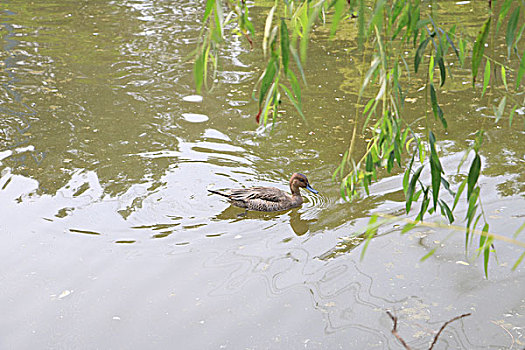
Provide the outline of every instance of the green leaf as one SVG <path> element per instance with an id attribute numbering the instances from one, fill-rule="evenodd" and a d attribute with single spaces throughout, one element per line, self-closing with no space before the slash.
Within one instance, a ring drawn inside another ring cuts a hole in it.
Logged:
<path id="1" fill-rule="evenodd" d="M 443 210 L 444 211 L 446 216 L 448 219 L 450 224 L 452 224 L 454 221 L 455 220 L 452 212 L 447 204 L 442 200 L 440 200 L 440 206 Z"/>
<path id="2" fill-rule="evenodd" d="M 205 10 L 203 18 L 203 22 L 205 23 L 209 16 L 215 4 L 215 0 L 207 0 L 206 3 Z"/>
<path id="3" fill-rule="evenodd" d="M 384 15 L 384 9 L 386 1 L 387 0 L 376 0 L 375 3 L 375 7 L 374 12 L 368 24 L 368 31 L 367 35 L 370 35 L 371 31 L 374 27 L 381 28 L 384 26 L 382 24 Z"/>
<path id="4" fill-rule="evenodd" d="M 431 103 L 435 119 L 439 119 L 441 122 L 444 128 L 447 129 L 448 125 L 445 118 L 444 119 L 444 114 L 441 108 L 438 104 L 436 94 L 435 88 L 434 88 L 433 84 L 430 84 L 430 87 Z"/>
<path id="5" fill-rule="evenodd" d="M 484 268 L 485 276 L 488 280 L 488 265 L 490 254 L 490 245 L 486 245 L 484 249 Z"/>
<path id="6" fill-rule="evenodd" d="M 504 96 L 500 102 L 496 111 L 496 123 L 499 121 L 503 114 L 506 104 L 506 96 Z"/>
<path id="7" fill-rule="evenodd" d="M 460 54 L 458 50 L 454 44 L 454 43 L 450 37 L 448 32 L 447 34 L 445 31 L 445 35 L 448 42 L 454 50 L 455 53 L 457 57 L 460 61 L 461 63 Z M 452 28 L 450 32 L 453 36 L 455 33 L 455 24 L 452 31 Z"/>
<path id="8" fill-rule="evenodd" d="M 513 238 L 516 238 L 525 228 L 525 222 L 524 222 L 513 235 Z"/>
<path id="9" fill-rule="evenodd" d="M 292 55 L 301 75 L 303 82 L 306 86 L 306 80 L 303 68 L 300 60 L 296 50 L 292 47 L 290 47 L 290 52 Z"/>
<path id="10" fill-rule="evenodd" d="M 284 70 L 285 73 L 289 72 L 288 71 L 289 58 L 290 52 L 289 48 L 290 46 L 288 34 L 288 30 L 284 19 L 281 19 L 281 57 Z"/>
<path id="11" fill-rule="evenodd" d="M 203 84 L 204 78 L 205 62 L 204 57 L 204 53 L 201 53 L 197 58 L 195 61 L 193 70 L 197 93 L 200 93 Z"/>
<path id="12" fill-rule="evenodd" d="M 282 84 L 278 85 L 284 90 L 285 94 L 289 99 L 292 103 L 302 118 L 306 121 L 306 119 L 302 111 L 300 106 L 293 96 L 289 89 L 284 85 Z"/>
<path id="13" fill-rule="evenodd" d="M 508 87 L 506 77 L 506 71 L 504 66 L 502 64 L 501 68 L 501 72 L 502 80 L 504 84 L 505 89 L 508 91 Z"/>
<path id="14" fill-rule="evenodd" d="M 465 49 L 466 47 L 465 40 L 461 39 L 459 39 L 459 60 L 462 67 L 463 67 L 465 59 Z"/>
<path id="15" fill-rule="evenodd" d="M 268 113 L 271 108 L 272 101 L 274 96 L 274 91 L 276 87 L 276 83 L 274 82 L 273 82 L 270 87 L 266 96 L 264 105 L 262 109 L 263 122 L 265 126 L 266 125 L 268 116 Z M 258 121 L 257 118 L 256 116 L 256 120 Z M 260 109 L 261 111 L 261 106 Z"/>
<path id="16" fill-rule="evenodd" d="M 498 32 L 500 27 L 510 8 L 510 7 L 514 0 L 505 0 L 501 8 L 496 27 L 496 36 Z"/>
<path id="17" fill-rule="evenodd" d="M 521 59 L 520 64 L 517 75 L 516 82 L 516 89 L 518 89 L 522 78 L 525 73 L 525 51 L 524 49 L 523 55 Z"/>
<path id="18" fill-rule="evenodd" d="M 409 223 L 407 224 L 403 227 L 403 228 L 401 232 L 401 234 L 403 234 L 411 230 L 417 226 L 416 223 Z"/>
<path id="19" fill-rule="evenodd" d="M 339 22 L 342 16 L 345 6 L 346 1 L 344 0 L 336 0 L 334 5 L 335 9 L 334 14 L 332 19 L 332 23 L 330 33 L 330 38 L 333 38 L 337 28 Z"/>
<path id="20" fill-rule="evenodd" d="M 363 110 L 363 115 L 366 114 L 374 102 L 376 100 L 373 98 L 371 99 L 370 99 Z"/>
<path id="21" fill-rule="evenodd" d="M 519 105 L 514 105 L 514 107 L 513 107 L 509 116 L 509 126 L 512 126 L 512 122 L 513 120 L 514 114 L 518 106 Z"/>
<path id="22" fill-rule="evenodd" d="M 297 78 L 291 69 L 289 69 L 287 73 L 288 78 L 290 82 L 291 86 L 296 98 L 299 105 L 300 106 L 302 105 L 301 98 L 301 89 L 298 81 Z"/>
<path id="23" fill-rule="evenodd" d="M 479 152 L 483 139 L 484 131 L 483 129 L 477 131 L 475 136 L 476 136 L 473 148 L 476 152 Z"/>
<path id="24" fill-rule="evenodd" d="M 430 198 L 429 200 L 428 195 L 429 188 L 428 187 L 422 192 L 424 192 L 424 196 L 422 201 L 421 203 L 420 210 L 416 218 L 416 220 L 421 221 L 423 221 L 423 217 L 424 215 L 427 211 L 428 206 L 430 202 Z"/>
<path id="25" fill-rule="evenodd" d="M 467 223 L 467 229 L 469 228 L 472 221 L 474 217 L 477 207 L 476 202 L 478 198 L 480 190 L 480 188 L 476 187 L 472 192 L 471 196 L 468 200 L 468 206 L 466 215 Z M 468 229 L 467 231 L 467 236 L 468 234 Z M 478 215 L 478 219 L 479 221 L 479 217 Z"/>
<path id="26" fill-rule="evenodd" d="M 429 75 L 428 80 L 431 84 L 433 82 L 434 74 L 435 63 L 434 62 L 434 55 L 431 55 L 429 62 Z"/>
<path id="27" fill-rule="evenodd" d="M 441 183 L 443 187 L 447 190 L 452 197 L 456 196 L 455 195 L 455 191 L 454 193 L 450 188 L 450 185 L 448 181 L 444 178 L 442 176 L 441 181 Z"/>
<path id="28" fill-rule="evenodd" d="M 408 213 L 410 212 L 411 204 L 413 199 L 413 195 L 417 181 L 425 165 L 421 165 L 416 171 L 412 177 L 407 191 L 406 200 L 406 212 Z"/>
<path id="29" fill-rule="evenodd" d="M 440 75 L 441 81 L 440 86 L 443 86 L 445 82 L 446 78 L 446 71 L 445 69 L 443 57 L 439 57 L 438 61 L 438 65 L 440 69 Z"/>
<path id="30" fill-rule="evenodd" d="M 266 56 L 270 38 L 271 27 L 272 27 L 273 16 L 277 6 L 273 6 L 268 13 L 267 17 L 266 17 L 264 33 L 262 45 L 263 47 L 263 52 L 265 56 Z"/>
<path id="31" fill-rule="evenodd" d="M 359 99 L 362 95 L 372 76 L 378 67 L 381 62 L 380 58 L 376 56 L 373 60 L 371 66 L 367 72 L 364 79 L 360 89 L 359 95 Z"/>
<path id="32" fill-rule="evenodd" d="M 216 30 L 214 30 L 215 34 L 215 40 L 218 41 L 222 40 L 223 36 L 223 19 L 224 21 L 223 7 L 221 1 L 222 0 L 215 0 L 214 13 L 214 15 Z"/>
<path id="33" fill-rule="evenodd" d="M 392 7 L 392 9 L 390 19 L 390 24 L 393 24 L 401 12 L 405 7 L 405 4 L 406 0 L 396 0 Z"/>
<path id="34" fill-rule="evenodd" d="M 367 226 L 365 233 L 366 240 L 361 253 L 360 259 L 362 260 L 370 242 L 373 237 L 377 232 L 379 225 L 377 221 L 378 216 L 374 214 L 375 215 L 372 215 Z"/>
<path id="35" fill-rule="evenodd" d="M 480 157 L 478 153 L 476 153 L 476 155 L 471 165 L 468 175 L 468 184 L 467 195 L 467 199 L 469 199 L 476 184 L 479 177 L 481 165 L 481 161 Z"/>
<path id="36" fill-rule="evenodd" d="M 308 20 L 305 27 L 303 27 L 303 31 L 302 36 L 300 43 L 300 55 L 302 62 L 306 62 L 308 44 L 309 42 L 309 35 L 312 27 L 314 23 L 318 17 L 319 13 L 323 6 L 314 6 L 312 11 L 308 12 L 305 11 Z"/>
<path id="37" fill-rule="evenodd" d="M 482 94 L 481 96 L 483 97 L 490 80 L 490 60 L 487 59 L 485 67 L 484 78 Z"/>
<path id="38" fill-rule="evenodd" d="M 415 154 L 417 153 L 414 152 L 410 163 L 408 167 L 405 172 L 403 179 L 403 190 L 405 195 L 407 194 L 408 188 L 408 183 L 410 174 L 415 157 Z"/>
<path id="39" fill-rule="evenodd" d="M 510 17 L 507 25 L 506 40 L 507 47 L 508 53 L 508 57 L 510 57 L 511 49 L 513 45 L 516 34 L 517 23 L 518 23 L 520 11 L 520 7 L 518 6 L 513 12 Z"/>
<path id="40" fill-rule="evenodd" d="M 457 193 L 456 193 L 452 210 L 453 211 L 456 207 L 460 197 L 467 183 L 467 179 L 465 179 L 461 184 L 458 189 Z"/>
<path id="41" fill-rule="evenodd" d="M 414 68 L 416 73 L 417 73 L 419 66 L 421 62 L 422 56 L 427 45 L 430 39 L 430 37 L 428 37 L 422 42 L 421 42 L 416 52 L 414 60 Z"/>
<path id="42" fill-rule="evenodd" d="M 486 239 L 483 246 L 484 246 L 484 268 L 485 276 L 488 280 L 488 265 L 490 253 L 490 249 L 493 241 L 493 237 L 491 236 L 487 236 L 489 228 L 488 222 L 487 224 L 486 222 L 482 230 L 482 232 L 486 235 L 481 237 L 486 237 Z M 480 239 L 480 244 L 481 242 L 481 238 Z"/>
<path id="43" fill-rule="evenodd" d="M 276 62 L 276 58 L 277 57 L 273 56 L 272 57 L 269 61 L 263 76 L 260 89 L 259 100 L 259 109 L 261 109 L 262 103 L 268 91 L 274 80 L 277 71 Z"/>
<path id="44" fill-rule="evenodd" d="M 437 248 L 438 247 L 436 247 L 432 249 L 419 260 L 422 262 L 423 262 L 433 255 L 435 252 Z"/>
<path id="45" fill-rule="evenodd" d="M 438 201 L 441 180 L 442 167 L 441 165 L 435 147 L 435 138 L 431 130 L 429 133 L 429 138 L 431 146 L 430 164 L 431 172 L 432 193 L 433 197 L 433 205 L 435 209 Z"/>
<path id="46" fill-rule="evenodd" d="M 472 71 L 473 85 L 475 84 L 476 78 L 481 60 L 482 59 L 485 47 L 485 43 L 487 39 L 489 32 L 491 20 L 490 16 L 485 22 L 479 32 L 474 45 L 472 57 Z"/>
<path id="47" fill-rule="evenodd" d="M 514 265 L 513 264 L 512 271 L 516 270 L 516 269 L 521 263 L 525 257 L 525 251 L 518 259 Z"/>

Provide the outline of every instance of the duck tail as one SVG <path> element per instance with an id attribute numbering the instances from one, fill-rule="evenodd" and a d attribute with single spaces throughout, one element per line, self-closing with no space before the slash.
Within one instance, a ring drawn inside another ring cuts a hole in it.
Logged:
<path id="1" fill-rule="evenodd" d="M 208 189 L 208 191 L 214 194 L 220 195 L 225 197 L 229 198 L 230 196 L 224 193 L 217 191 Z"/>

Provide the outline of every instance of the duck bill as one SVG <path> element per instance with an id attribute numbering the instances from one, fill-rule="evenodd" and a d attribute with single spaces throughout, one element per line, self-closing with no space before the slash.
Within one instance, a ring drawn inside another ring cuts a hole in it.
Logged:
<path id="1" fill-rule="evenodd" d="M 313 188 L 308 184 L 306 185 L 306 189 L 315 194 L 318 194 L 319 192 Z"/>

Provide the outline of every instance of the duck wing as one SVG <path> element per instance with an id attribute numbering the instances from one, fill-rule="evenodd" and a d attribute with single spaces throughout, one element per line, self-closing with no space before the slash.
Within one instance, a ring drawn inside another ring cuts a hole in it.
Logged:
<path id="1" fill-rule="evenodd" d="M 272 187 L 252 187 L 254 188 L 242 189 L 234 189 L 230 191 L 230 199 L 236 201 L 240 201 L 244 202 L 251 201 L 264 201 L 280 203 L 287 198 L 287 193 L 279 189 Z"/>

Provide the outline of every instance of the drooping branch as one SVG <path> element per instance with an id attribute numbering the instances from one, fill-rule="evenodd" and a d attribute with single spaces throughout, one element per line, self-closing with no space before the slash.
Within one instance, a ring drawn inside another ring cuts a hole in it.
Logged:
<path id="1" fill-rule="evenodd" d="M 406 342 L 399 334 L 397 331 L 397 324 L 398 318 L 391 313 L 391 312 L 387 310 L 386 312 L 393 322 L 393 327 L 391 332 L 396 338 L 402 344 L 405 349 L 410 350 L 412 350 L 411 349 Z M 428 350 L 432 350 L 443 330 L 451 323 L 464 317 L 470 316 L 471 314 L 472 313 L 467 313 L 453 318 L 443 324 L 435 336 Z"/>
<path id="2" fill-rule="evenodd" d="M 394 317 L 390 311 L 386 311 L 387 314 L 389 315 L 393 322 L 393 326 L 392 333 L 399 341 L 404 347 L 405 349 L 409 350 L 411 349 L 400 335 L 398 334 L 397 329 L 397 321 L 398 319 L 395 315 Z"/>
<path id="3" fill-rule="evenodd" d="M 430 350 L 432 350 L 439 337 L 441 333 L 447 325 L 451 323 L 464 317 L 470 316 L 471 314 L 472 313 L 467 313 L 456 317 L 444 323 L 442 327 L 440 328 L 433 341 L 429 349 Z"/>

